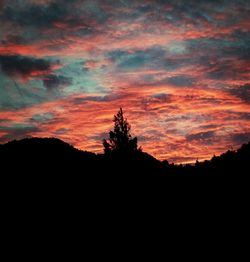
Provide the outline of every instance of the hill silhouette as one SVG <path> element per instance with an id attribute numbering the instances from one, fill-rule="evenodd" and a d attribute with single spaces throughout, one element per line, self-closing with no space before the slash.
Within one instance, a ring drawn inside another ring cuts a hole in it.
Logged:
<path id="1" fill-rule="evenodd" d="M 101 154 L 96 154 L 89 152 L 79 150 L 68 144 L 56 138 L 28 138 L 17 141 L 12 141 L 0 146 L 0 157 L 3 168 L 3 166 L 7 167 L 7 172 L 15 171 L 17 170 L 23 174 L 31 174 L 37 169 L 45 175 L 48 172 L 57 175 L 67 172 L 70 174 L 88 175 L 104 177 L 115 176 L 126 174 L 127 175 L 134 173 L 135 170 L 138 175 L 149 175 L 153 172 L 160 173 L 164 170 L 164 165 L 153 157 L 146 153 L 140 151 L 132 153 L 131 155 L 125 155 L 113 154 L 109 155 Z"/>
<path id="2" fill-rule="evenodd" d="M 27 201 L 41 199 L 47 199 L 46 203 L 53 208 L 50 202 L 60 198 L 60 202 L 64 203 L 70 200 L 80 206 L 83 199 L 97 199 L 96 203 L 104 200 L 108 194 L 111 200 L 120 199 L 118 195 L 126 199 L 131 198 L 133 192 L 139 195 L 139 199 L 148 195 L 152 195 L 148 200 L 156 199 L 166 199 L 166 193 L 171 200 L 173 196 L 181 201 L 194 192 L 195 200 L 199 194 L 209 198 L 216 192 L 223 192 L 223 196 L 227 196 L 233 192 L 248 192 L 241 187 L 247 185 L 246 181 L 250 172 L 250 143 L 244 145 L 236 151 L 229 151 L 208 161 L 198 162 L 192 165 L 180 165 L 170 164 L 166 161 L 160 161 L 143 151 L 137 144 L 137 138 L 132 136 L 130 132 L 131 128 L 121 108 L 114 117 L 114 129 L 109 132 L 109 138 L 103 140 L 104 154 L 98 154 L 79 150 L 68 144 L 56 138 L 29 138 L 0 145 L 0 177 L 2 184 L 16 199 L 27 194 Z"/>
<path id="3" fill-rule="evenodd" d="M 67 173 L 70 175 L 78 175 L 83 177 L 110 178 L 121 178 L 142 179 L 147 177 L 153 179 L 179 178 L 186 179 L 192 177 L 205 177 L 218 179 L 237 178 L 247 176 L 250 172 L 250 142 L 241 146 L 237 151 L 228 151 L 219 156 L 214 156 L 211 160 L 207 160 L 202 162 L 197 162 L 193 165 L 189 164 L 185 165 L 178 165 L 170 164 L 166 161 L 159 161 L 152 156 L 139 150 L 128 154 L 97 154 L 79 150 L 68 144 L 56 138 L 29 138 L 21 140 L 9 142 L 0 146 L 1 174 L 7 174 L 12 172 L 22 174 L 34 174 L 41 171 L 45 177 L 48 174 L 56 176 Z"/>
<path id="4" fill-rule="evenodd" d="M 61 213 L 67 210 L 66 217 L 70 217 L 71 212 L 82 214 L 95 214 L 93 218 L 98 225 L 100 215 L 108 212 L 114 215 L 119 209 L 122 215 L 124 207 L 131 212 L 139 212 L 140 208 L 147 210 L 149 206 L 168 214 L 178 213 L 179 208 L 189 214 L 191 206 L 194 202 L 197 209 L 193 210 L 194 214 L 200 212 L 200 208 L 209 209 L 216 213 L 221 211 L 226 206 L 230 209 L 235 205 L 242 203 L 248 199 L 248 183 L 250 156 L 250 143 L 244 145 L 236 151 L 229 151 L 217 157 L 213 157 L 210 161 L 206 161 L 192 165 L 179 165 L 169 164 L 165 161 L 161 162 L 148 154 L 138 150 L 128 154 L 97 154 L 79 150 L 58 139 L 52 138 L 29 138 L 0 145 L 0 182 L 5 202 L 10 213 L 14 206 L 21 214 L 24 209 L 27 214 L 35 211 L 40 214 L 43 209 L 45 214 L 56 214 L 58 209 Z"/>

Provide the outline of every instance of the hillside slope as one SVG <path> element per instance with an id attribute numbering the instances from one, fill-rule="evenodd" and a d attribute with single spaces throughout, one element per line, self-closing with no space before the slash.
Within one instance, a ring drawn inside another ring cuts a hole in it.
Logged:
<path id="1" fill-rule="evenodd" d="M 166 162 L 161 162 L 146 153 L 138 151 L 131 155 L 124 155 L 120 156 L 114 155 L 107 156 L 102 154 L 96 154 L 89 152 L 79 150 L 64 142 L 58 139 L 52 138 L 32 138 L 18 141 L 13 141 L 0 146 L 1 173 L 30 174 L 43 173 L 44 176 L 48 175 L 53 176 L 65 174 L 72 175 L 99 177 L 130 177 L 134 178 L 153 177 L 151 178 L 178 177 L 186 178 L 195 177 L 210 177 L 223 178 L 227 177 L 248 175 L 250 172 L 250 143 L 242 145 L 242 147 L 236 151 L 229 151 L 217 157 L 213 157 L 210 161 L 198 162 L 194 165 L 171 165 Z"/>

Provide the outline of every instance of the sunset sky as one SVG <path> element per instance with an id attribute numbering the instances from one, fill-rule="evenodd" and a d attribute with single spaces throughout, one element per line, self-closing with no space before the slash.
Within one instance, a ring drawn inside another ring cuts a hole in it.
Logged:
<path id="1" fill-rule="evenodd" d="M 182 163 L 208 159 L 229 149 L 237 149 L 241 144 L 250 141 L 250 0 L 120 0 L 0 0 L 0 143 L 31 136 L 40 137 L 57 137 L 81 149 L 96 152 L 102 152 L 102 139 L 107 137 L 108 132 L 113 126 L 113 116 L 121 106 L 132 127 L 132 133 L 138 137 L 139 143 L 143 150 L 162 160 L 167 159 L 171 162 Z"/>

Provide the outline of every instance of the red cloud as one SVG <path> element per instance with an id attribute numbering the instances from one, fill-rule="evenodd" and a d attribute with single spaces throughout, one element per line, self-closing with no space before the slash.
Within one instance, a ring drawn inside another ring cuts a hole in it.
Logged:
<path id="1" fill-rule="evenodd" d="M 50 112 L 54 114 L 54 119 L 46 122 L 37 123 L 39 130 L 39 135 L 46 137 L 55 135 L 73 144 L 79 148 L 96 152 L 102 152 L 101 134 L 107 133 L 112 127 L 112 119 L 119 107 L 124 107 L 126 116 L 132 125 L 133 134 L 139 136 L 139 143 L 145 150 L 160 159 L 167 159 L 171 161 L 179 162 L 194 161 L 199 157 L 200 160 L 210 158 L 215 154 L 219 154 L 226 150 L 232 146 L 238 146 L 236 141 L 231 140 L 231 134 L 235 133 L 246 132 L 250 127 L 249 120 L 242 118 L 241 112 L 250 112 L 250 106 L 242 103 L 233 96 L 218 90 L 188 90 L 179 94 L 177 90 L 172 90 L 170 99 L 165 99 L 159 100 L 153 98 L 155 93 L 153 89 L 143 91 L 130 87 L 131 93 L 126 92 L 126 96 L 120 95 L 112 96 L 109 98 L 97 93 L 95 97 L 91 95 L 84 95 L 74 96 L 16 112 L 5 112 L 2 117 L 14 122 L 21 122 L 26 121 L 39 111 L 41 113 Z M 71 131 L 59 133 L 56 132 L 62 128 Z M 164 91 L 159 86 L 158 91 Z M 235 117 L 228 118 L 233 113 Z M 190 156 L 185 161 L 184 156 Z M 140 142 L 140 137 L 144 138 Z M 145 108 L 145 99 L 147 106 Z M 189 137 L 193 139 L 186 139 Z"/>

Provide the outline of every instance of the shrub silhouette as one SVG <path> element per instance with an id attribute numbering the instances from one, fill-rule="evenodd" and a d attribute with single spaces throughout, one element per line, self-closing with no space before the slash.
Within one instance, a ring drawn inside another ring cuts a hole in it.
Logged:
<path id="1" fill-rule="evenodd" d="M 109 138 L 108 140 L 104 139 L 103 141 L 104 151 L 105 154 L 115 153 L 124 154 L 130 153 L 138 151 L 137 141 L 137 137 L 133 138 L 130 132 L 131 128 L 131 127 L 126 118 L 124 118 L 123 111 L 121 107 L 120 109 L 116 115 L 114 115 L 114 130 L 109 132 Z"/>

